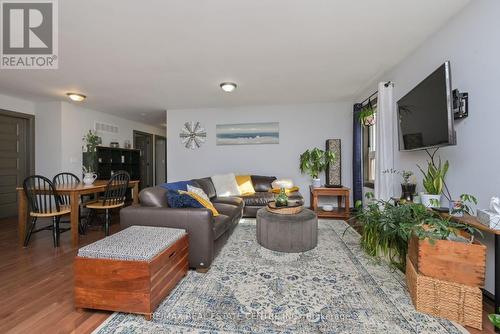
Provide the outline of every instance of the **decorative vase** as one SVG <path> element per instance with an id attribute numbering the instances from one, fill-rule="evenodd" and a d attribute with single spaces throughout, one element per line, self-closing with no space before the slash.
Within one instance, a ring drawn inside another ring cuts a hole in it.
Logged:
<path id="1" fill-rule="evenodd" d="M 321 180 L 318 178 L 313 178 L 312 181 L 312 187 L 315 188 L 320 188 L 321 186 Z"/>
<path id="2" fill-rule="evenodd" d="M 97 178 L 97 174 L 93 173 L 85 173 L 83 179 L 83 183 L 86 185 L 90 185 L 94 183 L 94 182 Z"/>
<path id="3" fill-rule="evenodd" d="M 402 192 L 401 199 L 404 199 L 408 201 L 413 201 L 413 199 L 415 192 L 416 188 L 416 184 L 408 183 L 403 183 L 401 184 Z"/>
<path id="4" fill-rule="evenodd" d="M 288 197 L 286 194 L 285 188 L 281 187 L 280 192 L 277 197 L 276 195 L 275 201 L 276 207 L 283 207 L 288 205 Z"/>
<path id="5" fill-rule="evenodd" d="M 421 202 L 425 207 L 434 208 L 438 208 L 440 207 L 441 199 L 441 194 L 438 195 L 424 194 L 422 195 L 421 196 Z"/>

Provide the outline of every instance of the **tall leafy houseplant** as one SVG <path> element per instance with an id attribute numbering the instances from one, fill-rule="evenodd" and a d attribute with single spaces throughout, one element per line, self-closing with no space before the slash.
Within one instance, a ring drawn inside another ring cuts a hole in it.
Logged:
<path id="1" fill-rule="evenodd" d="M 318 188 L 321 184 L 319 178 L 319 174 L 325 170 L 329 164 L 334 162 L 335 156 L 333 152 L 329 151 L 324 151 L 318 148 L 314 148 L 310 150 L 306 150 L 303 154 L 300 155 L 300 170 L 302 174 L 308 173 L 312 177 L 313 181 L 313 186 Z"/>
<path id="2" fill-rule="evenodd" d="M 96 148 L 101 142 L 100 137 L 94 132 L 96 131 L 89 130 L 87 134 L 83 138 L 83 139 L 87 154 L 83 167 L 85 173 L 94 173 L 96 166 L 96 161 L 97 153 Z"/>
<path id="3" fill-rule="evenodd" d="M 356 221 L 362 226 L 361 247 L 367 254 L 375 258 L 387 258 L 391 264 L 400 269 L 404 270 L 406 263 L 406 257 L 408 250 L 408 242 L 413 235 L 416 235 L 419 239 L 440 240 L 446 239 L 460 230 L 464 230 L 471 234 L 478 230 L 470 227 L 441 217 L 421 204 L 413 203 L 409 202 L 401 205 L 396 205 L 386 201 L 373 200 L 373 194 L 368 193 L 369 204 L 364 207 L 360 201 L 356 202 L 357 213 L 355 217 Z"/>
<path id="4" fill-rule="evenodd" d="M 433 160 L 429 161 L 428 160 L 427 171 L 424 171 L 424 169 L 418 165 L 417 166 L 423 175 L 423 186 L 427 193 L 422 196 L 422 203 L 427 207 L 436 207 L 440 206 L 441 196 L 445 184 L 444 180 L 449 168 L 449 162 L 447 161 L 443 164 L 440 158 L 439 163 L 435 164 Z"/>

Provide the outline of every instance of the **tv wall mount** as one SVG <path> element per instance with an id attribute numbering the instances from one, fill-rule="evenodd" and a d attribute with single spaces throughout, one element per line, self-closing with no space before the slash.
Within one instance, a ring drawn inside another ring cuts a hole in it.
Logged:
<path id="1" fill-rule="evenodd" d="M 463 119 L 467 117 L 468 117 L 468 95 L 467 91 L 462 93 L 457 90 L 459 89 L 454 89 L 452 92 L 452 103 L 454 115 L 454 119 L 456 120 Z"/>

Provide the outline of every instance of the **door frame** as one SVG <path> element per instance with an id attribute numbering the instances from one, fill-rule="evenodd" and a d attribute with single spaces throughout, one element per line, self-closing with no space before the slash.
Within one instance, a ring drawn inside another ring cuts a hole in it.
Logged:
<path id="1" fill-rule="evenodd" d="M 156 157 L 157 159 L 156 153 L 157 155 L 156 148 L 156 144 L 158 139 L 163 139 L 165 142 L 165 174 L 164 172 L 165 181 L 166 183 L 167 177 L 167 163 L 166 165 L 167 157 L 167 140 L 166 136 L 158 135 L 154 135 L 154 156 L 155 170 L 156 168 Z M 155 172 L 155 177 L 154 182 L 155 186 L 157 184 L 156 175 L 156 169 Z"/>
<path id="2" fill-rule="evenodd" d="M 10 111 L 11 110 L 0 109 L 0 115 L 9 117 L 25 119 L 26 121 L 26 145 L 27 150 L 26 165 L 26 175 L 33 175 L 35 172 L 35 115 L 18 112 Z"/>
<path id="3" fill-rule="evenodd" d="M 155 171 L 154 164 L 155 166 L 154 145 L 154 136 L 153 134 L 137 130 L 133 130 L 133 147 L 136 148 L 136 134 L 144 136 L 148 136 L 150 139 L 150 146 L 149 153 L 151 157 L 151 163 L 149 167 L 151 180 L 151 181 L 154 186 Z"/>

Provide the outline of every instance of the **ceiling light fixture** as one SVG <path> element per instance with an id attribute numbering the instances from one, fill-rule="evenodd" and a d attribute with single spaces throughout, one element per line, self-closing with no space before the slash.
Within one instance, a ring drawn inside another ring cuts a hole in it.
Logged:
<path id="1" fill-rule="evenodd" d="M 236 83 L 230 82 L 224 82 L 220 84 L 221 89 L 226 92 L 233 92 L 237 87 Z"/>
<path id="2" fill-rule="evenodd" d="M 76 93 L 67 93 L 68 98 L 72 100 L 73 101 L 77 102 L 81 102 L 86 99 L 86 96 L 82 94 Z"/>

